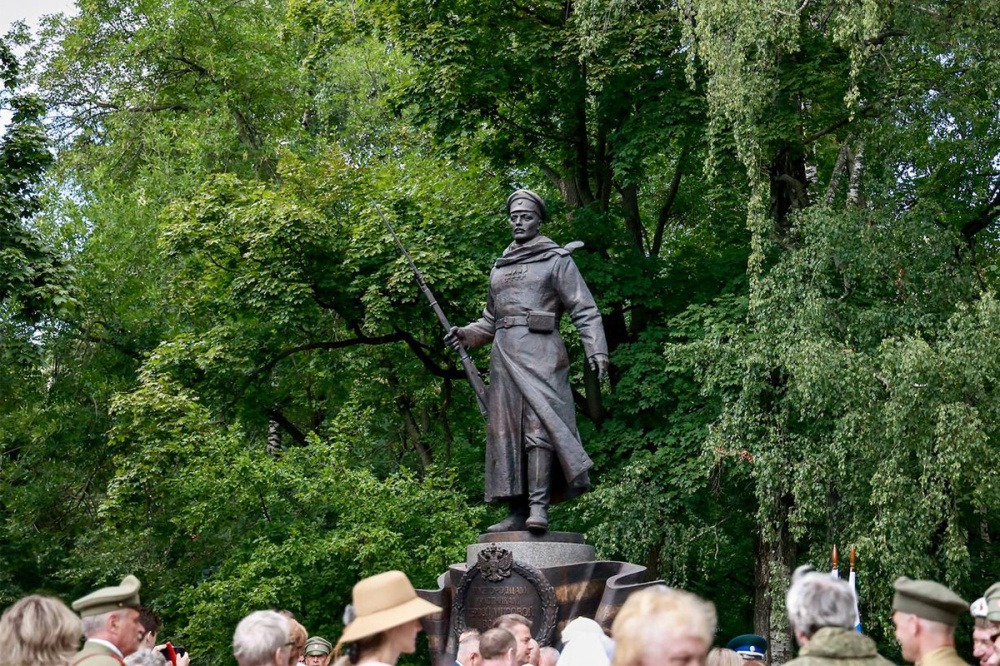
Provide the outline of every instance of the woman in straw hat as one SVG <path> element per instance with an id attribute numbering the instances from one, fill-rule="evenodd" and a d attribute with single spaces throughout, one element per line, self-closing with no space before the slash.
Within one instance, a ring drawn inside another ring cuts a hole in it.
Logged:
<path id="1" fill-rule="evenodd" d="M 354 586 L 352 596 L 353 600 L 354 618 L 347 624 L 337 646 L 338 654 L 342 644 L 350 644 L 348 651 L 349 663 L 370 666 L 394 666 L 400 654 L 416 652 L 416 635 L 421 631 L 420 618 L 434 613 L 441 612 L 441 608 L 418 597 L 408 577 L 400 571 L 391 571 L 364 579 Z"/>

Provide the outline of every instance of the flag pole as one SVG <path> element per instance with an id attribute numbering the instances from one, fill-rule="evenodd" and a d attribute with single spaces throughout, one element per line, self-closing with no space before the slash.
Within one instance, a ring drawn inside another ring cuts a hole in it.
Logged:
<path id="1" fill-rule="evenodd" d="M 852 546 L 850 552 L 850 562 L 849 583 L 854 601 L 855 611 L 855 628 L 858 633 L 863 633 L 861 622 L 860 612 L 859 597 L 857 588 L 856 561 L 856 548 Z"/>

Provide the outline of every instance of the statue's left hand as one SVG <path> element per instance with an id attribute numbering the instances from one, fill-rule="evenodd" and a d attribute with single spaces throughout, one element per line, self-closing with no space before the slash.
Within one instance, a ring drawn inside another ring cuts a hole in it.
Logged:
<path id="1" fill-rule="evenodd" d="M 609 366 L 609 357 L 605 354 L 594 354 L 589 360 L 591 367 L 597 374 L 599 379 L 602 379 L 607 374 Z"/>

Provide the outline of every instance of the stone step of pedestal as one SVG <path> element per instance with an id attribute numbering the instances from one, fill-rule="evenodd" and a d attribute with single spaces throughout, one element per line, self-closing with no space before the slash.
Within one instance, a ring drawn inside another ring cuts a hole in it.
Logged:
<path id="1" fill-rule="evenodd" d="M 581 544 L 585 543 L 584 535 L 580 533 L 550 531 L 540 534 L 526 531 L 511 531 L 479 534 L 478 543 L 502 543 L 519 542 L 550 543 L 555 542 Z"/>
<path id="2" fill-rule="evenodd" d="M 485 534 L 480 535 L 479 543 L 467 546 L 467 557 L 466 564 L 470 567 L 476 564 L 480 552 L 494 545 L 510 551 L 516 561 L 539 569 L 583 563 L 594 560 L 595 554 L 594 546 L 586 545 L 582 534 L 567 532 L 550 532 L 540 535 L 525 531 Z"/>

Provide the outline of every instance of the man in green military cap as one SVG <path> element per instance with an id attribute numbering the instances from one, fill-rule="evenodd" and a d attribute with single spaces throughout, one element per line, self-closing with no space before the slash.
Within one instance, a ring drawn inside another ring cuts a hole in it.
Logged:
<path id="1" fill-rule="evenodd" d="M 992 656 L 994 649 L 994 641 L 1000 629 L 988 620 L 988 604 L 985 597 L 981 597 L 971 604 L 970 613 L 975 621 L 972 635 L 973 643 L 973 656 L 979 660 L 980 666 L 987 666 L 988 659 Z"/>
<path id="2" fill-rule="evenodd" d="M 985 660 L 986 666 L 1000 666 L 1000 631 L 1000 581 L 990 586 L 987 590 L 984 596 L 986 603 L 986 618 L 993 632 L 993 642 L 988 655 Z"/>
<path id="3" fill-rule="evenodd" d="M 969 611 L 969 604 L 950 589 L 936 582 L 925 580 L 912 580 L 904 576 L 897 579 L 894 584 L 895 592 L 892 619 L 895 626 L 895 635 L 900 645 L 903 658 L 920 666 L 968 666 L 957 653 L 954 646 L 954 631 L 960 617 Z"/>
<path id="4" fill-rule="evenodd" d="M 139 621 L 140 602 L 139 597 L 140 582 L 135 576 L 129 575 L 124 578 L 118 586 L 108 587 L 97 590 L 72 603 L 72 607 L 81 616 L 83 632 L 86 640 L 82 650 L 73 657 L 70 666 L 123 666 L 125 657 L 136 651 L 142 626 Z"/>
<path id="5" fill-rule="evenodd" d="M 1000 581 L 990 586 L 987 590 L 984 596 L 986 604 L 986 620 L 995 626 L 1000 627 Z"/>
<path id="6" fill-rule="evenodd" d="M 332 644 L 327 640 L 318 636 L 312 636 L 306 641 L 304 649 L 305 661 L 306 666 L 328 666 L 330 661 L 333 648 Z"/>

